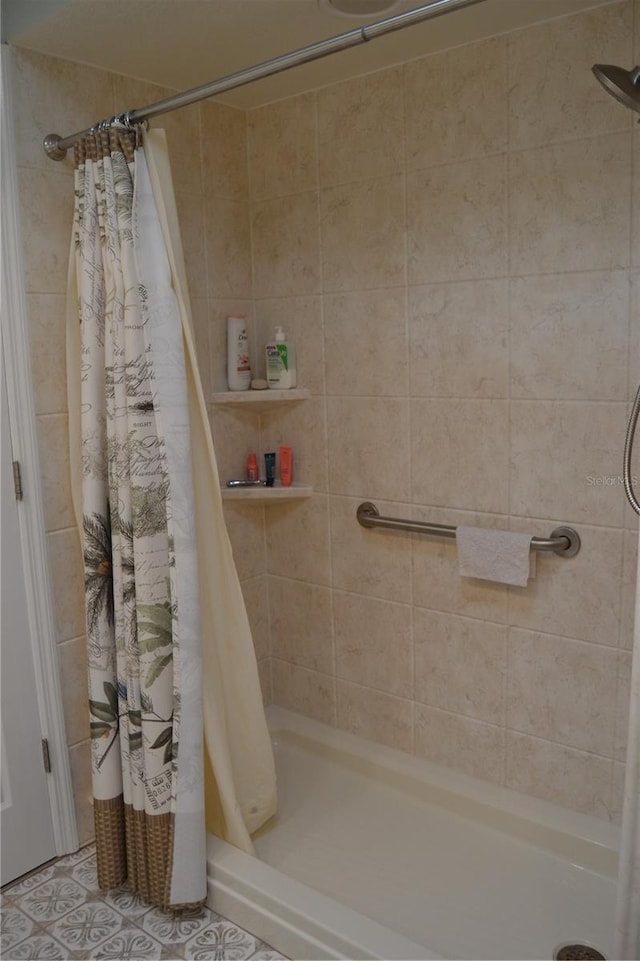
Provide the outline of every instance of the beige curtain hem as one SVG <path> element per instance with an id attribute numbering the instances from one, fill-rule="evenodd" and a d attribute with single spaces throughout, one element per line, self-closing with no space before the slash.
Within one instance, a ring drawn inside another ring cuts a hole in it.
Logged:
<path id="1" fill-rule="evenodd" d="M 145 153 L 172 271 L 172 277 L 181 315 L 186 356 L 192 440 L 192 462 L 197 523 L 202 628 L 204 733 L 209 771 L 206 795 L 207 827 L 248 853 L 254 853 L 250 835 L 275 813 L 277 801 L 273 754 L 263 707 L 261 690 L 250 628 L 225 524 L 217 467 L 210 432 L 206 404 L 200 384 L 177 214 L 174 201 L 165 135 L 163 130 L 152 130 L 144 134 Z"/>

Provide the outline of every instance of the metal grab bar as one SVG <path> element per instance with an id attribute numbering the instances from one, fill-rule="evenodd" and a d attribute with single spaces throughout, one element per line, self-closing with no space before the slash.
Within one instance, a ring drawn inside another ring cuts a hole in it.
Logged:
<path id="1" fill-rule="evenodd" d="M 379 527 L 455 539 L 457 527 L 381 516 L 376 506 L 370 502 L 362 502 L 357 509 L 357 521 L 365 528 Z M 538 551 L 553 552 L 562 557 L 573 557 L 579 552 L 581 545 L 580 537 L 576 530 L 567 526 L 562 526 L 554 529 L 549 538 L 531 537 L 531 548 Z"/>

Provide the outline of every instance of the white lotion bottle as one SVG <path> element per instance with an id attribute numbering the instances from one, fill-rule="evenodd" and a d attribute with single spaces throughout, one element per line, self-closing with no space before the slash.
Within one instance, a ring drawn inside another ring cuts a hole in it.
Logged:
<path id="1" fill-rule="evenodd" d="M 276 326 L 274 340 L 266 345 L 266 367 L 268 387 L 274 389 L 290 389 L 296 387 L 297 381 L 296 351 L 293 342 L 287 340 L 284 330 L 281 326 Z"/>
<path id="2" fill-rule="evenodd" d="M 251 374 L 246 317 L 241 313 L 227 317 L 227 338 L 228 386 L 230 391 L 239 391 L 249 389 L 251 382 Z"/>

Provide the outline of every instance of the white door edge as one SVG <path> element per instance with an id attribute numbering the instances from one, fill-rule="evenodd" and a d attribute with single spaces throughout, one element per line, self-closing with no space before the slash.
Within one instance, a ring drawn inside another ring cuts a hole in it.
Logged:
<path id="1" fill-rule="evenodd" d="M 29 624 L 35 668 L 37 693 L 43 736 L 48 740 L 52 770 L 48 782 L 56 849 L 59 856 L 77 850 L 79 843 L 75 813 L 74 796 L 66 737 L 56 643 L 53 600 L 48 562 L 32 382 L 19 209 L 19 200 L 10 81 L 10 51 L 3 43 L 0 47 L 1 73 L 1 128 L 0 132 L 1 208 L 1 318 L 2 348 L 4 352 L 9 415 L 14 460 L 20 461 L 26 498 L 19 505 L 19 521 L 24 554 Z"/>

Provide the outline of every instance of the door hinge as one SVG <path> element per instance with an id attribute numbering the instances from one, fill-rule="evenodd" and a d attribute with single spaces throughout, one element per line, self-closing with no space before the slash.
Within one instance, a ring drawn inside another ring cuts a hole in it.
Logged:
<path id="1" fill-rule="evenodd" d="M 44 737 L 41 742 L 42 746 L 42 751 L 44 768 L 47 773 L 51 773 L 51 763 L 49 747 L 48 740 Z"/>
<path id="2" fill-rule="evenodd" d="M 21 501 L 23 498 L 23 490 L 20 461 L 13 461 L 12 465 L 13 469 L 14 487 L 16 500 Z"/>

